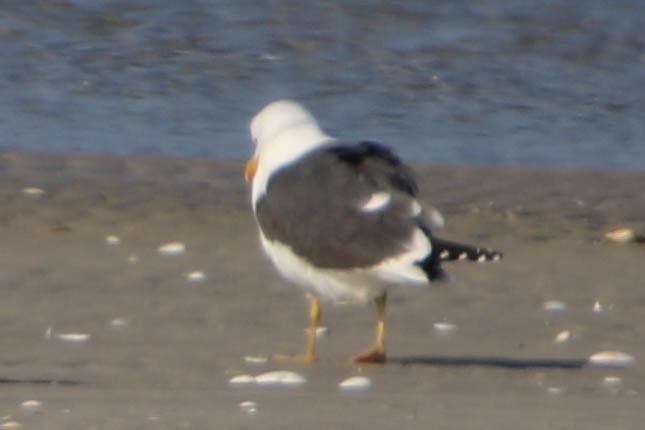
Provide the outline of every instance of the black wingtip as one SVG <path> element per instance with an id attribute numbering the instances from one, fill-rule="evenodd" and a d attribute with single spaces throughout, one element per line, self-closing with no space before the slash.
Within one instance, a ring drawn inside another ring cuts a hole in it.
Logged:
<path id="1" fill-rule="evenodd" d="M 480 263 L 487 262 L 495 262 L 503 258 L 503 253 L 489 248 L 482 248 L 445 240 L 434 237 L 432 239 L 432 252 L 423 260 L 416 263 L 423 269 L 429 281 L 437 281 L 450 279 L 446 272 L 444 272 L 441 266 L 441 262 L 448 261 L 466 260 Z"/>

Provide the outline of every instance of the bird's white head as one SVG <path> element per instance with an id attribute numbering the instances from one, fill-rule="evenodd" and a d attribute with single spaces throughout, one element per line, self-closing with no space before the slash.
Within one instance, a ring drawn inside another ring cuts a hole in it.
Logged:
<path id="1" fill-rule="evenodd" d="M 295 161 L 310 151 L 318 147 L 334 141 L 334 139 L 324 133 L 320 128 L 314 117 L 303 106 L 292 100 L 279 100 L 269 104 L 254 116 L 250 124 L 250 132 L 255 145 L 254 156 L 246 163 L 245 176 L 247 181 L 253 180 L 253 202 L 265 192 L 268 178 L 274 171 Z"/>
<path id="2" fill-rule="evenodd" d="M 250 124 L 250 129 L 251 135 L 256 145 L 256 152 L 262 151 L 264 146 L 268 146 L 273 141 L 276 136 L 293 127 L 300 126 L 307 124 L 317 126 L 316 120 L 303 106 L 292 100 L 278 100 L 267 105 L 259 112 L 255 115 Z"/>

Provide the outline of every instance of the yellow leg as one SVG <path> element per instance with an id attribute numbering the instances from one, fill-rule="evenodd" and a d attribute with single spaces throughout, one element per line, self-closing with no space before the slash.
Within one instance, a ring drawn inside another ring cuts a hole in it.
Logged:
<path id="1" fill-rule="evenodd" d="M 375 301 L 377 308 L 377 316 L 376 335 L 375 339 L 376 349 L 385 356 L 385 316 L 387 299 L 387 295 L 385 292 L 382 296 L 378 297 Z"/>
<path id="2" fill-rule="evenodd" d="M 310 363 L 315 361 L 316 337 L 317 329 L 320 325 L 321 315 L 321 310 L 318 298 L 312 295 L 308 295 L 309 301 L 309 326 L 307 330 L 307 339 L 305 351 L 299 355 L 288 355 L 276 354 L 273 358 L 277 361 L 301 362 Z"/>
<path id="3" fill-rule="evenodd" d="M 387 298 L 387 294 L 385 293 L 375 299 L 375 303 L 377 310 L 377 315 L 376 332 L 374 346 L 354 357 L 352 361 L 356 363 L 385 363 L 387 358 L 386 356 L 385 343 L 385 319 Z"/>
<path id="4" fill-rule="evenodd" d="M 307 332 L 307 342 L 305 351 L 303 355 L 306 362 L 312 362 L 315 360 L 316 340 L 317 330 L 320 325 L 321 315 L 321 310 L 319 301 L 317 297 L 310 295 L 309 300 L 310 307 L 309 312 L 309 326 Z"/>

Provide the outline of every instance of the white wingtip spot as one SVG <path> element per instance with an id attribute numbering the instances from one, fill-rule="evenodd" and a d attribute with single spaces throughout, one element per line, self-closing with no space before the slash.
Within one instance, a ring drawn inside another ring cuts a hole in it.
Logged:
<path id="1" fill-rule="evenodd" d="M 467 258 L 467 254 L 466 252 L 462 252 L 459 256 L 458 259 L 461 260 L 465 260 Z"/>
<path id="2" fill-rule="evenodd" d="M 450 254 L 449 251 L 445 250 L 443 250 L 440 254 L 440 258 L 442 259 L 446 259 L 448 258 Z"/>
<path id="3" fill-rule="evenodd" d="M 495 254 L 492 259 L 493 262 L 496 262 L 500 260 L 501 259 L 501 255 L 499 254 Z"/>
<path id="4" fill-rule="evenodd" d="M 607 367 L 629 367 L 635 362 L 635 358 L 631 355 L 624 352 L 618 351 L 608 350 L 610 351 L 602 351 L 597 353 L 590 356 L 588 360 L 592 366 Z"/>
<path id="5" fill-rule="evenodd" d="M 368 200 L 361 206 L 361 210 L 365 212 L 375 212 L 384 209 L 388 205 L 391 200 L 391 195 L 386 192 L 377 192 L 372 194 Z"/>
<path id="6" fill-rule="evenodd" d="M 486 255 L 483 254 L 478 257 L 477 262 L 482 263 L 480 262 L 485 262 L 486 260 Z"/>

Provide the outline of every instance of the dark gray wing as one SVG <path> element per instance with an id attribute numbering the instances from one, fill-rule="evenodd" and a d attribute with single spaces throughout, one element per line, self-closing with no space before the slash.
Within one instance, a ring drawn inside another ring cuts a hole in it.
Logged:
<path id="1" fill-rule="evenodd" d="M 378 186 L 396 189 L 411 196 L 416 197 L 418 189 L 414 175 L 411 169 L 400 161 L 400 160 L 392 150 L 384 145 L 373 142 L 362 142 L 353 146 L 348 146 L 340 145 L 327 150 L 333 154 L 340 160 L 352 166 L 354 170 L 360 174 L 366 175 Z"/>
<path id="2" fill-rule="evenodd" d="M 264 235 L 271 240 L 277 240 L 289 246 L 296 253 L 317 267 L 342 269 L 372 266 L 389 257 L 403 252 L 415 229 L 419 227 L 411 209 L 417 189 L 413 174 L 387 147 L 370 142 L 354 145 L 334 145 L 313 152 L 297 162 L 274 173 L 268 182 L 266 194 L 256 203 L 256 215 Z M 361 204 L 378 192 L 390 194 L 390 202 L 380 210 L 366 211 L 361 209 Z"/>

